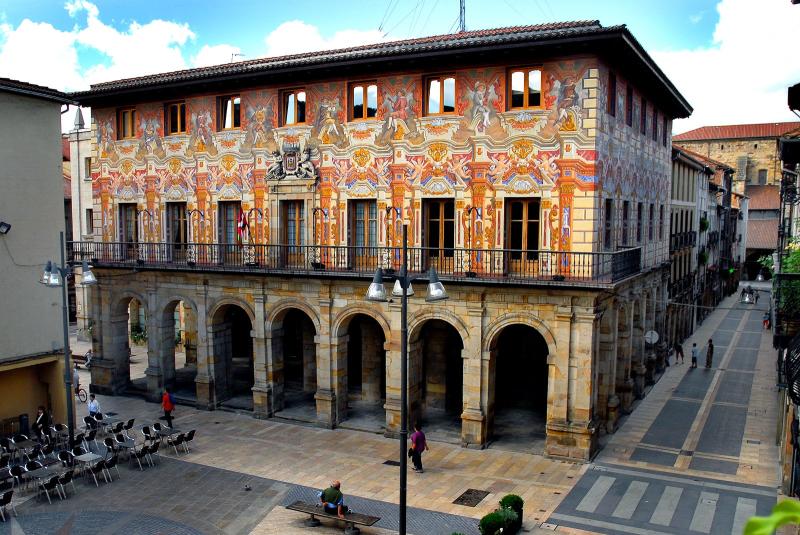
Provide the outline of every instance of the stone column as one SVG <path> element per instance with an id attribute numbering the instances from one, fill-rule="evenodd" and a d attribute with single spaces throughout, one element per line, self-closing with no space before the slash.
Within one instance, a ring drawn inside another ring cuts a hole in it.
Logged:
<path id="1" fill-rule="evenodd" d="M 267 354 L 270 341 L 265 332 L 265 299 L 263 294 L 254 296 L 254 306 L 255 320 L 253 326 L 253 350 L 254 384 L 252 388 L 253 396 L 253 409 L 254 417 L 263 419 L 271 416 L 270 391 L 267 385 Z"/>
<path id="2" fill-rule="evenodd" d="M 197 318 L 194 309 L 187 303 L 183 303 L 183 310 L 184 325 L 183 334 L 183 344 L 185 356 L 185 367 L 190 368 L 195 367 L 197 362 Z"/>
<path id="3" fill-rule="evenodd" d="M 207 312 L 204 301 L 197 302 L 197 322 L 196 326 L 197 332 L 197 373 L 195 378 L 196 396 L 197 397 L 196 406 L 199 409 L 213 410 L 216 406 L 215 387 L 213 365 L 213 349 L 211 345 L 214 339 L 209 336 L 209 327 L 207 321 Z"/>
<path id="4" fill-rule="evenodd" d="M 572 321 L 572 306 L 556 306 L 553 332 L 555 336 L 555 348 L 550 347 L 551 351 L 547 358 L 548 365 L 548 387 L 545 452 L 549 455 L 560 457 L 568 457 L 568 447 L 565 443 L 568 424 L 569 372 L 571 347 Z"/>
<path id="5" fill-rule="evenodd" d="M 466 320 L 470 334 L 470 339 L 464 342 L 464 347 L 462 351 L 463 369 L 463 411 L 461 415 L 462 425 L 461 440 L 464 447 L 482 448 L 488 440 L 485 414 L 482 409 L 486 404 L 482 398 L 484 382 L 484 364 L 482 348 L 484 344 L 482 337 L 483 330 L 482 325 L 484 311 L 482 306 L 468 307 Z"/>
<path id="6" fill-rule="evenodd" d="M 361 399 L 365 401 L 377 402 L 381 400 L 381 380 L 384 373 L 383 359 L 384 347 L 382 330 L 371 322 L 362 322 L 361 327 L 362 384 Z"/>
<path id="7" fill-rule="evenodd" d="M 644 363 L 645 359 L 645 352 L 644 331 L 646 310 L 645 309 L 645 300 L 642 295 L 633 305 L 632 344 L 632 374 L 634 381 L 634 394 L 637 399 L 643 399 L 644 393 L 646 368 Z"/>
<path id="8" fill-rule="evenodd" d="M 209 325 L 208 330 L 208 336 L 210 339 L 211 356 L 208 360 L 209 364 L 209 374 L 213 381 L 213 391 L 215 404 L 226 398 L 229 390 L 228 379 L 228 372 L 229 360 L 232 355 L 231 325 L 225 321 L 220 323 Z"/>
<path id="9" fill-rule="evenodd" d="M 617 347 L 617 371 L 616 375 L 617 381 L 616 391 L 620 401 L 620 409 L 623 414 L 629 414 L 632 406 L 633 398 L 633 381 L 630 376 L 631 366 L 631 335 L 633 320 L 632 304 L 628 303 L 624 312 L 618 318 Z"/>
<path id="10" fill-rule="evenodd" d="M 313 324 L 308 320 L 304 320 L 302 326 L 302 351 L 303 373 L 303 388 L 304 392 L 316 392 L 317 384 L 316 372 L 317 368 L 316 355 L 316 345 Z"/>
<path id="11" fill-rule="evenodd" d="M 96 320 L 92 350 L 96 356 L 93 360 L 91 370 L 91 381 L 90 390 L 94 393 L 109 395 L 115 395 L 120 393 L 126 388 L 129 381 L 130 368 L 127 349 L 128 345 L 128 313 L 113 315 L 110 289 L 102 288 L 94 292 L 93 307 Z"/>
<path id="12" fill-rule="evenodd" d="M 386 352 L 386 399 L 384 407 L 386 414 L 386 427 L 385 436 L 391 438 L 398 438 L 400 430 L 401 400 L 401 370 L 400 347 L 401 342 L 400 323 L 400 314 L 401 306 L 399 300 L 388 304 L 388 308 L 390 324 L 390 340 L 385 341 L 384 348 Z"/>
<path id="13" fill-rule="evenodd" d="M 157 371 L 160 376 L 160 383 L 156 388 L 156 393 L 160 393 L 158 386 L 165 387 L 174 388 L 176 375 L 175 358 L 175 330 L 174 315 L 165 312 L 161 314 L 154 313 L 148 323 L 153 326 L 153 330 L 148 329 L 148 333 L 153 333 L 148 335 L 148 359 L 153 339 L 155 342 L 155 350 L 157 357 L 155 364 L 159 367 Z"/>
<path id="14" fill-rule="evenodd" d="M 618 413 L 615 409 L 619 407 L 619 401 L 616 395 L 616 371 L 617 349 L 616 341 L 617 337 L 618 312 L 613 303 L 609 303 L 600 323 L 598 367 L 599 367 L 598 382 L 598 395 L 596 412 L 598 419 L 606 422 L 606 431 L 612 434 L 616 429 Z"/>
<path id="15" fill-rule="evenodd" d="M 277 412 L 283 410 L 284 406 L 284 378 L 283 355 L 283 338 L 284 334 L 282 328 L 277 328 L 273 326 L 270 331 L 265 333 L 266 359 L 266 378 L 267 384 L 266 388 L 269 395 L 267 401 L 268 405 L 265 409 L 268 416 L 272 416 Z"/>
<path id="16" fill-rule="evenodd" d="M 319 363 L 317 377 L 317 390 L 315 396 L 318 422 L 323 427 L 332 428 L 346 416 L 347 406 L 347 375 L 346 371 L 348 335 L 326 339 L 318 335 L 315 339 L 318 345 L 317 359 Z"/>

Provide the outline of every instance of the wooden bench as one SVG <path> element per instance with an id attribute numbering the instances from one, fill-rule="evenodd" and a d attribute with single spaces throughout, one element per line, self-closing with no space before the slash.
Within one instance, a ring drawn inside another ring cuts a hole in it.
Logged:
<path id="1" fill-rule="evenodd" d="M 345 535 L 358 535 L 360 531 L 355 524 L 369 527 L 378 522 L 381 518 L 350 512 L 345 514 L 343 520 L 336 513 L 328 513 L 321 505 L 311 504 L 300 501 L 296 501 L 285 508 L 310 515 L 310 519 L 306 520 L 306 525 L 310 527 L 315 527 L 320 525 L 320 521 L 315 517 L 327 518 L 335 520 L 341 520 L 346 523 Z"/>

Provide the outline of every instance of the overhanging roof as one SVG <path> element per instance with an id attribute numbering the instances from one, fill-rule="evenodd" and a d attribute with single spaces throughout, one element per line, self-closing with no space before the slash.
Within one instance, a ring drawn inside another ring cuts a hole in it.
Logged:
<path id="1" fill-rule="evenodd" d="M 63 104 L 76 104 L 75 99 L 69 95 L 60 91 L 47 87 L 7 78 L 0 77 L 0 92 L 6 92 L 55 102 Z"/>
<path id="2" fill-rule="evenodd" d="M 651 101 L 657 102 L 665 113 L 674 118 L 689 116 L 693 109 L 624 25 L 604 27 L 596 20 L 479 30 L 360 46 L 343 49 L 265 58 L 145 76 L 96 84 L 88 90 L 71 94 L 84 105 L 99 107 L 186 95 L 193 92 L 208 92 L 268 84 L 280 84 L 313 79 L 339 78 L 401 71 L 405 69 L 432 69 L 462 67 L 501 62 L 511 64 L 521 61 L 537 61 L 542 58 L 581 54 L 597 55 L 627 78 L 636 80 L 640 88 L 648 88 Z"/>

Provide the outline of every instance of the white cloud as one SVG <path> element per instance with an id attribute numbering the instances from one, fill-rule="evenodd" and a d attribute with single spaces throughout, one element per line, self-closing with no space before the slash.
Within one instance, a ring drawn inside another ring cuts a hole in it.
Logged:
<path id="1" fill-rule="evenodd" d="M 705 12 L 706 11 L 701 11 L 695 14 L 691 15 L 690 15 L 689 19 L 692 24 L 697 24 L 703 19 Z"/>
<path id="2" fill-rule="evenodd" d="M 227 63 L 238 60 L 241 55 L 241 51 L 239 47 L 232 46 L 232 45 L 223 44 L 221 45 L 204 45 L 192 59 L 191 63 L 193 67 L 200 67 L 216 65 Z"/>
<path id="3" fill-rule="evenodd" d="M 675 121 L 674 134 L 705 125 L 730 124 L 797 120 L 786 105 L 786 87 L 800 81 L 800 63 L 796 56 L 796 30 L 800 25 L 800 7 L 783 0 L 763 0 L 759 2 L 748 0 L 721 0 L 717 6 L 720 17 L 714 33 L 712 46 L 690 50 L 664 51 L 652 53 L 658 63 L 694 108 L 694 112 L 690 119 Z"/>
<path id="4" fill-rule="evenodd" d="M 78 72 L 78 56 L 74 46 L 75 36 L 70 32 L 60 31 L 48 23 L 34 22 L 26 18 L 15 28 L 8 23 L 0 25 L 0 76 L 7 77 L 59 89 L 79 89 L 86 86 Z"/>
<path id="5" fill-rule="evenodd" d="M 265 42 L 267 49 L 267 56 L 279 56 L 304 52 L 329 50 L 380 42 L 384 40 L 383 32 L 376 30 L 346 30 L 338 31 L 328 38 L 323 37 L 317 27 L 299 20 L 291 20 L 283 23 L 265 37 Z"/>

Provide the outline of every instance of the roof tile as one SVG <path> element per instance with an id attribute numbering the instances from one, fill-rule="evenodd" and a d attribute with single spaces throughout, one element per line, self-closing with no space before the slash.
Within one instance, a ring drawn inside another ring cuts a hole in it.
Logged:
<path id="1" fill-rule="evenodd" d="M 789 132 L 800 129 L 800 122 L 780 122 L 776 123 L 766 123 L 731 125 L 709 126 L 705 126 L 698 128 L 673 136 L 673 141 L 696 141 L 726 139 L 755 138 L 766 138 L 779 137 Z"/>
<path id="2" fill-rule="evenodd" d="M 747 229 L 746 249 L 776 249 L 778 241 L 778 226 L 779 222 L 776 217 L 775 219 L 757 220 L 748 220 Z"/>
<path id="3" fill-rule="evenodd" d="M 779 186 L 775 185 L 746 185 L 745 189 L 745 193 L 750 199 L 748 206 L 748 210 L 780 210 L 780 195 Z"/>

